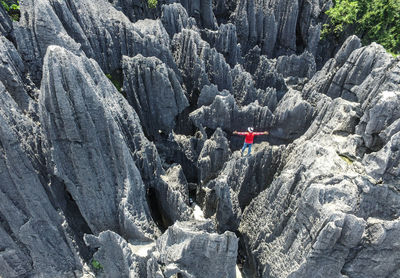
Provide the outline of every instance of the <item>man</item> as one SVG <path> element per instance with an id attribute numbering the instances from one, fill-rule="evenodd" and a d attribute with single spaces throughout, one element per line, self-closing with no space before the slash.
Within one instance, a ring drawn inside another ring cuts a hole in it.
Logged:
<path id="1" fill-rule="evenodd" d="M 259 135 L 267 135 L 268 133 L 267 131 L 263 132 L 252 132 L 254 131 L 253 127 L 249 127 L 248 130 L 248 132 L 240 132 L 234 131 L 233 134 L 242 135 L 246 136 L 244 144 L 241 150 L 242 157 L 243 155 L 244 150 L 248 147 L 248 153 L 247 155 L 249 156 L 251 152 L 251 148 L 254 140 L 254 136 Z"/>

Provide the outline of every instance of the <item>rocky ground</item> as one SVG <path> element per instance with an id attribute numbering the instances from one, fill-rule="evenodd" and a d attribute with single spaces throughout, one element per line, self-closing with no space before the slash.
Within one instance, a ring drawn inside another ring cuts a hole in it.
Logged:
<path id="1" fill-rule="evenodd" d="M 0 277 L 85 277 L 192 278 L 237 277 L 239 269 L 243 277 L 284 278 L 353 278 L 400 277 L 400 64 L 378 44 L 365 45 L 355 36 L 350 36 L 343 44 L 331 41 L 320 41 L 320 32 L 332 0 L 212 0 L 181 1 L 159 0 L 156 8 L 151 10 L 143 0 L 21 0 L 20 22 L 12 21 L 0 7 Z M 270 135 L 257 137 L 251 156 L 240 156 L 242 137 L 231 134 L 236 130 L 244 130 L 253 125 L 256 131 L 268 130 Z"/>

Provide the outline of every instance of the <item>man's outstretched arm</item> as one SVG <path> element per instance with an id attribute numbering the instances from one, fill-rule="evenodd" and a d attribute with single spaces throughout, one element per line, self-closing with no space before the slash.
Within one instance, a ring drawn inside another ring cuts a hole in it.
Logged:
<path id="1" fill-rule="evenodd" d="M 267 131 L 263 132 L 254 132 L 254 135 L 266 135 L 270 133 Z"/>
<path id="2" fill-rule="evenodd" d="M 234 131 L 233 134 L 240 135 L 247 135 L 247 132 L 240 132 Z"/>

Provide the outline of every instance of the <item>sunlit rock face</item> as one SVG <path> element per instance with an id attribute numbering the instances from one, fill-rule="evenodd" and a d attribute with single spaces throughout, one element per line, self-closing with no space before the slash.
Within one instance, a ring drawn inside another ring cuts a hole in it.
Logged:
<path id="1" fill-rule="evenodd" d="M 341 45 L 327 47 L 318 39 L 332 1 L 226 0 L 185 1 L 159 0 L 153 8 L 147 1 L 129 0 L 22 0 L 20 22 L 12 21 L 4 10 L 0 9 L 0 277 L 119 277 L 156 278 L 179 277 L 190 278 L 239 277 L 282 278 L 314 278 L 399 277 L 400 245 L 400 62 L 375 43 L 365 46 L 357 36 L 351 36 Z M 264 134 L 255 136 L 251 154 L 241 153 L 244 137 L 233 132 L 245 132 L 249 126 Z"/>

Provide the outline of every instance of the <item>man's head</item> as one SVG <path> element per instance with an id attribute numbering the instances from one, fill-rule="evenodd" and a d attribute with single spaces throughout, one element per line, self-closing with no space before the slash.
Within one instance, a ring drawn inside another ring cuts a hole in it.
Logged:
<path id="1" fill-rule="evenodd" d="M 252 127 L 248 127 L 248 132 L 252 133 L 254 130 L 254 128 Z"/>

